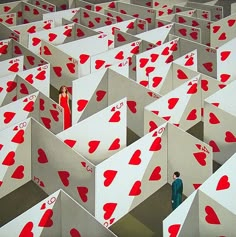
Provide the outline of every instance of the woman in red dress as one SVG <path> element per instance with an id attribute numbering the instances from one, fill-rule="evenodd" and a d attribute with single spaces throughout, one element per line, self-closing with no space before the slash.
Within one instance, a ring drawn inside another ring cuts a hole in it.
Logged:
<path id="1" fill-rule="evenodd" d="M 71 112 L 69 104 L 69 101 L 68 90 L 66 86 L 61 86 L 60 90 L 59 91 L 59 101 L 60 107 L 61 105 L 64 109 L 64 130 L 70 127 L 71 125 Z"/>

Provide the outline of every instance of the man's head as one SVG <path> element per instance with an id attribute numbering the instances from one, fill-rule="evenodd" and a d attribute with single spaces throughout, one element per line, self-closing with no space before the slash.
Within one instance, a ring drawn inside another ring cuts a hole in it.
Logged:
<path id="1" fill-rule="evenodd" d="M 173 179 L 179 178 L 180 176 L 180 172 L 177 171 L 173 173 Z"/>

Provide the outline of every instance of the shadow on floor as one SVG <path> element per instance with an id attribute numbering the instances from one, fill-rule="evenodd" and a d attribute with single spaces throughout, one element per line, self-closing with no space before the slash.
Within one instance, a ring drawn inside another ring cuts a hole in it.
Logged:
<path id="1" fill-rule="evenodd" d="M 32 180 L 24 185 L 1 199 L 0 200 L 0 205 L 1 209 L 0 214 L 0 227 L 4 225 L 24 212 L 35 205 L 42 200 L 48 196 L 45 192 L 40 189 Z"/>

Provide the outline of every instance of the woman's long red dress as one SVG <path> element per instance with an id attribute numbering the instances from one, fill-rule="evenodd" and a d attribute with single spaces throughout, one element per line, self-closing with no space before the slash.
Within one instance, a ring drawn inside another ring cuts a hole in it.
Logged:
<path id="1" fill-rule="evenodd" d="M 64 109 L 64 129 L 66 129 L 70 127 L 71 127 L 71 117 L 70 110 L 68 104 L 68 95 L 65 96 L 65 97 L 61 94 L 60 104 Z"/>

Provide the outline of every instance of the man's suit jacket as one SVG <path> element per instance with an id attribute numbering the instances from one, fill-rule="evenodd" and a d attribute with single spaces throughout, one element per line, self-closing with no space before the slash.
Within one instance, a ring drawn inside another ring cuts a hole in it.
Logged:
<path id="1" fill-rule="evenodd" d="M 182 202 L 183 185 L 182 180 L 179 178 L 178 178 L 174 180 L 172 184 L 172 208 L 173 210 L 179 206 Z"/>

